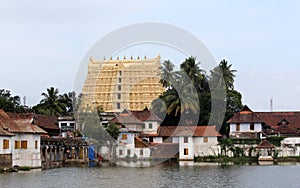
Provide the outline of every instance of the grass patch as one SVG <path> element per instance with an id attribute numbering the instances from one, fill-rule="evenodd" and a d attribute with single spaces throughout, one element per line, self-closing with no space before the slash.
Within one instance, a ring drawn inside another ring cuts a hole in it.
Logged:
<path id="1" fill-rule="evenodd" d="M 20 166 L 18 169 L 18 170 L 23 171 L 30 171 L 31 169 L 31 167 L 27 166 Z"/>

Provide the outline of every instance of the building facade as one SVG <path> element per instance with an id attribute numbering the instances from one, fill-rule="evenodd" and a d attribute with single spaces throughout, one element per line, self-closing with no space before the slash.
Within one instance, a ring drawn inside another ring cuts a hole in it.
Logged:
<path id="1" fill-rule="evenodd" d="M 90 58 L 87 76 L 82 91 L 83 97 L 81 109 L 85 111 L 90 111 L 100 106 L 102 107 L 105 112 L 120 112 L 124 109 L 135 110 L 141 110 L 147 107 L 149 108 L 153 99 L 157 98 L 164 90 L 164 89 L 160 83 L 160 73 L 159 69 L 160 65 L 160 56 L 148 59 L 145 57 L 142 59 L 138 57 L 137 59 L 130 58 L 130 59 L 123 58 L 122 60 L 118 58 L 116 60 L 110 59 L 101 61 Z"/>

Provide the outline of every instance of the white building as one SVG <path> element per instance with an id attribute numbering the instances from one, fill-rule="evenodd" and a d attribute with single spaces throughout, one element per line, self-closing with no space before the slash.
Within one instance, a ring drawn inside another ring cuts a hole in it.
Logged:
<path id="1" fill-rule="evenodd" d="M 249 107 L 245 105 L 241 110 L 241 111 L 235 114 L 227 123 L 229 123 L 230 128 L 229 137 L 234 138 L 264 138 L 263 134 L 262 123 L 265 122 L 258 117 Z"/>
<path id="2" fill-rule="evenodd" d="M 0 123 L 2 127 L 5 131 L 10 133 L 10 139 L 2 139 L 2 146 L 3 146 L 1 151 L 5 153 L 11 153 L 12 157 L 12 166 L 27 166 L 33 168 L 41 168 L 40 141 L 40 134 L 47 134 L 47 132 L 35 125 L 30 122 L 32 121 L 25 119 L 12 119 L 2 110 L 0 110 Z"/>
<path id="3" fill-rule="evenodd" d="M 178 152 L 177 150 L 179 160 L 194 160 L 194 156 L 200 156 L 217 155 L 219 152 L 218 140 L 216 139 L 221 135 L 215 130 L 216 126 L 161 126 L 158 130 L 158 135 L 154 140 L 159 142 L 157 143 L 162 145 L 166 144 L 173 148 L 175 147 L 169 143 L 178 144 Z M 169 157 L 176 155 L 174 148 L 169 150 L 173 150 L 169 155 Z M 154 154 L 159 151 L 154 150 Z M 167 147 L 161 147 L 165 149 Z"/>

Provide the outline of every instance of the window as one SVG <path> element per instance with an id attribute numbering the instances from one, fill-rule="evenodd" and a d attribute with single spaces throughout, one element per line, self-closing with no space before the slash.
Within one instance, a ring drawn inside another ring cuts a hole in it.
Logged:
<path id="1" fill-rule="evenodd" d="M 122 78 L 121 78 L 118 79 L 120 84 L 122 82 Z"/>
<path id="2" fill-rule="evenodd" d="M 119 151 L 119 155 L 123 155 L 123 150 L 121 148 Z"/>
<path id="3" fill-rule="evenodd" d="M 119 76 L 122 76 L 122 71 L 119 71 Z"/>
<path id="4" fill-rule="evenodd" d="M 9 149 L 9 140 L 5 139 L 3 141 L 3 149 Z"/>
<path id="5" fill-rule="evenodd" d="M 129 148 L 127 151 L 127 155 L 130 156 L 131 154 L 131 150 Z"/>
<path id="6" fill-rule="evenodd" d="M 140 150 L 140 154 L 142 157 L 143 153 L 143 149 Z"/>
<path id="7" fill-rule="evenodd" d="M 117 105 L 117 109 L 121 109 L 120 103 L 115 104 Z"/>
<path id="8" fill-rule="evenodd" d="M 121 94 L 119 92 L 117 95 L 118 100 L 119 99 L 121 99 Z"/>
<path id="9" fill-rule="evenodd" d="M 142 129 L 145 129 L 145 124 L 143 124 L 142 127 Z"/>
<path id="10" fill-rule="evenodd" d="M 240 124 L 238 122 L 236 125 L 236 131 L 240 131 Z"/>
<path id="11" fill-rule="evenodd" d="M 121 85 L 118 85 L 118 91 L 121 91 L 122 88 Z"/>
<path id="12" fill-rule="evenodd" d="M 206 143 L 208 142 L 208 137 L 203 137 L 203 142 Z"/>
<path id="13" fill-rule="evenodd" d="M 127 134 L 122 134 L 122 140 L 127 140 Z"/>
<path id="14" fill-rule="evenodd" d="M 21 149 L 27 149 L 27 141 L 26 140 L 22 140 L 21 143 Z"/>
<path id="15" fill-rule="evenodd" d="M 254 123 L 250 123 L 250 130 L 254 130 Z"/>
<path id="16" fill-rule="evenodd" d="M 188 148 L 184 148 L 184 155 L 188 155 Z"/>
<path id="17" fill-rule="evenodd" d="M 35 140 L 35 149 L 38 149 L 38 142 L 39 141 Z"/>
<path id="18" fill-rule="evenodd" d="M 151 123 L 149 123 L 149 129 L 152 129 L 153 128 L 153 124 Z"/>
<path id="19" fill-rule="evenodd" d="M 21 145 L 20 141 L 17 141 L 16 139 L 15 144 L 15 149 L 20 149 L 21 147 L 21 146 L 20 143 Z"/>
<path id="20" fill-rule="evenodd" d="M 184 137 L 184 143 L 188 143 L 188 137 Z"/>

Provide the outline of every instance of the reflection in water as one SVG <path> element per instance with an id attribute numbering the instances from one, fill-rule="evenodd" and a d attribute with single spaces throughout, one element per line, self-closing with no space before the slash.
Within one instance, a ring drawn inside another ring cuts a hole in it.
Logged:
<path id="1" fill-rule="evenodd" d="M 216 163 L 191 163 L 183 162 L 181 163 L 165 163 L 148 167 L 132 168 L 121 166 L 112 167 L 108 166 L 88 168 L 89 167 L 71 167 L 54 169 L 42 171 L 34 171 L 14 173 L 0 174 L 0 184 L 2 188 L 11 187 L 31 187 L 35 188 L 44 187 L 141 187 L 145 188 L 150 187 L 221 187 L 225 186 L 228 187 L 298 187 L 299 174 L 300 170 L 300 165 L 273 165 L 269 166 L 251 165 L 220 165 Z"/>

